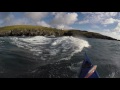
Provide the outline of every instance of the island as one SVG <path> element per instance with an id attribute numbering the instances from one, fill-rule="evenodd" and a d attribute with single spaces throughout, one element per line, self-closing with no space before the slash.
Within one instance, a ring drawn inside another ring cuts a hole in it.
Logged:
<path id="1" fill-rule="evenodd" d="M 85 31 L 83 30 L 73 30 L 75 29 L 69 30 L 64 30 L 48 27 L 39 26 L 29 25 L 15 25 L 11 26 L 8 26 L 0 27 L 0 37 L 9 36 L 52 36 L 52 35 L 57 37 L 58 36 L 78 36 L 90 38 L 106 39 L 109 40 L 118 40 L 111 37 L 103 35 L 98 33 Z"/>

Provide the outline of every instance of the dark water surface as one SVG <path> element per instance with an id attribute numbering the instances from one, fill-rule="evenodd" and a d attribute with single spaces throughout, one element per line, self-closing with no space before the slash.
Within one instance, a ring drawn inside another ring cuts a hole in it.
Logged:
<path id="1" fill-rule="evenodd" d="M 95 39 L 85 39 L 78 37 L 60 37 L 54 38 L 56 37 L 50 37 L 36 36 L 34 37 L 0 37 L 0 78 L 18 78 L 16 77 L 23 78 L 78 78 L 78 74 L 80 69 L 80 67 L 84 58 L 84 54 L 86 51 L 88 55 L 93 63 L 93 64 L 97 64 L 98 66 L 97 70 L 101 78 L 119 78 L 120 76 L 120 49 L 120 42 L 118 41 L 107 40 Z"/>

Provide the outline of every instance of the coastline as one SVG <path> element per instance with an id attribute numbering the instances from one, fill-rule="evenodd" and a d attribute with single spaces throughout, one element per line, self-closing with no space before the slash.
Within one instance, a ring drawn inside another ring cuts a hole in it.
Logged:
<path id="1" fill-rule="evenodd" d="M 98 33 L 85 31 L 79 30 L 64 30 L 53 28 L 40 26 L 24 25 L 15 25 L 13 26 L 9 26 L 1 27 L 0 30 L 0 37 L 9 36 L 52 36 L 52 35 L 56 37 L 63 36 L 78 36 L 90 38 L 96 38 L 100 39 L 115 40 L 120 41 L 120 40 L 118 40 L 108 36 L 102 35 Z"/>

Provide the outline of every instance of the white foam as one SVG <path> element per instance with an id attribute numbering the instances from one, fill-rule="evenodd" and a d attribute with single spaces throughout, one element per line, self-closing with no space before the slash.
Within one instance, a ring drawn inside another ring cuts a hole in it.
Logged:
<path id="1" fill-rule="evenodd" d="M 51 39 L 49 38 L 48 38 L 41 36 L 34 36 L 36 37 L 26 38 L 21 38 L 21 40 L 28 43 L 37 45 L 38 43 L 38 45 L 41 44 L 45 44 L 49 43 Z"/>
<path id="2" fill-rule="evenodd" d="M 60 59 L 63 60 L 69 60 L 74 54 L 82 51 L 84 47 L 90 47 L 89 43 L 85 40 L 79 38 L 71 37 L 73 36 L 68 37 L 70 36 L 67 37 L 63 36 L 65 37 L 61 37 L 57 39 L 52 43 L 50 44 L 53 46 L 61 45 L 59 46 L 63 47 L 62 53 L 63 52 L 68 52 L 71 48 L 71 52 L 70 55 L 68 54 L 69 55 L 63 58 Z"/>
<path id="3" fill-rule="evenodd" d="M 71 36 L 67 36 L 55 38 L 49 38 L 42 36 L 36 36 L 34 37 L 21 38 L 15 37 L 11 37 L 12 42 L 15 46 L 16 45 L 21 48 L 27 49 L 32 52 L 33 52 L 33 54 L 40 57 L 42 61 L 43 60 L 49 60 L 47 59 L 54 60 L 55 60 L 57 55 L 58 57 L 56 61 L 59 60 L 69 60 L 74 54 L 82 51 L 84 47 L 88 47 L 90 46 L 88 42 L 87 41 L 80 38 L 76 38 Z"/>
<path id="4" fill-rule="evenodd" d="M 106 78 L 115 78 L 115 72 L 113 72 L 109 74 Z"/>
<path id="5" fill-rule="evenodd" d="M 79 73 L 80 67 L 83 61 L 78 62 L 73 64 L 70 65 L 72 66 L 68 66 L 69 69 L 78 73 Z"/>
<path id="6" fill-rule="evenodd" d="M 50 55 L 55 56 L 59 51 L 60 50 L 54 49 L 52 51 L 51 49 Z"/>

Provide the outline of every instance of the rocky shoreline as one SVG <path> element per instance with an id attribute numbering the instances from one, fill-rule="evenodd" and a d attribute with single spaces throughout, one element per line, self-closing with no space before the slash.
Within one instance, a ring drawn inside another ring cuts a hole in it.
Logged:
<path id="1" fill-rule="evenodd" d="M 106 39 L 109 40 L 118 40 L 104 35 L 102 35 L 98 33 L 91 32 L 78 30 L 63 30 L 52 28 L 44 27 L 40 26 L 24 25 L 14 25 L 16 26 L 11 26 L 1 27 L 0 30 L 0 37 L 9 36 L 49 36 L 53 35 L 57 37 L 58 36 L 80 36 L 90 38 Z"/>

